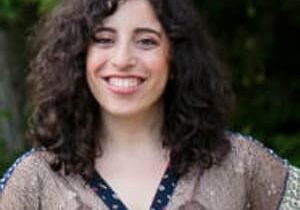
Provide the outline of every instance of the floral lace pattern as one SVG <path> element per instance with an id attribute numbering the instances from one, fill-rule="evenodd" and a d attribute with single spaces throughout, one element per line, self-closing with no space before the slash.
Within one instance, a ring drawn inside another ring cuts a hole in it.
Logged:
<path id="1" fill-rule="evenodd" d="M 300 169 L 290 166 L 289 175 L 286 188 L 279 210 L 300 210 Z"/>

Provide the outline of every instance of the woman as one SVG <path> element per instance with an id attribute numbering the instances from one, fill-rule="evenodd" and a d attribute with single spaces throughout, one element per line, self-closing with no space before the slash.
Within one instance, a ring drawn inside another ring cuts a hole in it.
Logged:
<path id="1" fill-rule="evenodd" d="M 241 135 L 225 132 L 226 121 L 231 110 L 231 93 L 219 64 L 212 51 L 193 4 L 187 0 L 66 0 L 57 7 L 45 20 L 37 30 L 35 49 L 37 54 L 32 61 L 29 82 L 32 86 L 35 107 L 29 137 L 35 142 L 36 148 L 22 156 L 8 171 L 1 181 L 0 189 L 0 209 L 130 209 L 135 210 L 158 209 L 182 209 L 233 210 L 250 209 L 254 210 L 299 209 L 300 196 L 292 192 L 299 190 L 299 170 L 278 158 L 258 143 Z"/>

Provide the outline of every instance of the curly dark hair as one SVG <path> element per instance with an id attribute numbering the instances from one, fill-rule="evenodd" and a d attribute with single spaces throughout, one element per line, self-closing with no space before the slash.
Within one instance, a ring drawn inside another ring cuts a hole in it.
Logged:
<path id="1" fill-rule="evenodd" d="M 94 166 L 95 158 L 101 154 L 98 136 L 101 125 L 100 119 L 101 111 L 97 102 L 90 91 L 86 80 L 85 69 L 87 48 L 93 35 L 95 27 L 107 17 L 113 14 L 123 0 L 64 0 L 37 25 L 33 46 L 34 54 L 30 64 L 30 71 L 28 79 L 34 106 L 28 131 L 28 137 L 38 146 L 42 146 L 56 154 L 56 159 L 51 166 L 56 171 L 63 169 L 66 174 L 79 174 L 86 180 L 91 176 Z M 171 43 L 170 79 L 164 93 L 164 104 L 163 145 L 171 150 L 171 164 L 180 174 L 184 174 L 195 164 L 203 170 L 210 168 L 213 164 L 221 161 L 230 149 L 230 144 L 224 133 L 228 117 L 232 107 L 232 94 L 222 67 L 212 50 L 211 43 L 194 5 L 191 0 L 149 0 Z"/>

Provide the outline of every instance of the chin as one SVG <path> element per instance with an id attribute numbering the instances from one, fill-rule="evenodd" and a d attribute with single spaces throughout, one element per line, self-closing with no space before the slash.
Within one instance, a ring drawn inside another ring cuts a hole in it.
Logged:
<path id="1" fill-rule="evenodd" d="M 124 109 L 124 107 L 119 107 L 121 108 L 110 109 L 102 110 L 102 113 L 104 113 L 104 115 L 108 115 L 116 117 L 125 118 L 130 118 L 138 115 L 142 113 L 141 112 L 137 110 L 133 109 Z"/>

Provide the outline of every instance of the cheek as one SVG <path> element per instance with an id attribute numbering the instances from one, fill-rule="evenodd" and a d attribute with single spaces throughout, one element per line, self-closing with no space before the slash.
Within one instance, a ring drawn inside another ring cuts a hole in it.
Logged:
<path id="1" fill-rule="evenodd" d="M 164 91 L 166 85 L 169 77 L 169 67 L 168 63 L 166 59 L 154 59 L 148 62 L 148 69 L 151 69 L 149 73 L 152 75 L 150 77 L 152 78 L 151 83 L 152 83 L 151 87 L 153 91 L 153 93 L 160 94 Z"/>
<path id="2" fill-rule="evenodd" d="M 99 73 L 102 68 L 103 64 L 105 62 L 101 53 L 96 49 L 92 47 L 88 49 L 86 60 L 86 77 L 88 85 L 91 91 L 96 98 L 97 98 L 98 92 L 98 85 L 97 85 L 99 82 Z"/>
<path id="3" fill-rule="evenodd" d="M 88 51 L 86 61 L 86 69 L 88 74 L 96 74 L 98 70 L 100 70 L 102 66 L 106 63 L 107 57 L 108 56 L 104 53 L 100 51 L 95 48 L 91 47 Z"/>
<path id="4" fill-rule="evenodd" d="M 151 74 L 159 75 L 161 76 L 168 75 L 169 69 L 169 63 L 168 56 L 164 53 L 155 53 L 146 57 L 146 59 L 144 59 L 145 63 L 146 66 L 147 64 L 147 68 L 151 70 Z"/>
<path id="5" fill-rule="evenodd" d="M 95 56 L 95 52 L 94 54 L 93 50 L 89 50 L 87 54 L 86 63 L 86 70 L 87 76 L 91 76 L 89 75 L 93 73 L 92 72 L 96 65 L 95 60 L 96 62 Z"/>

